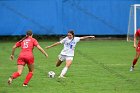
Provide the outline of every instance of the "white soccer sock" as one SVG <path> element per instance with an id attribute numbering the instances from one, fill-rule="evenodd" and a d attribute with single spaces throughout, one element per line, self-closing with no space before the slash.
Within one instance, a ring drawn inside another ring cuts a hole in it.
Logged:
<path id="1" fill-rule="evenodd" d="M 64 67 L 60 75 L 60 76 L 64 76 L 66 73 L 68 69 L 68 67 Z"/>

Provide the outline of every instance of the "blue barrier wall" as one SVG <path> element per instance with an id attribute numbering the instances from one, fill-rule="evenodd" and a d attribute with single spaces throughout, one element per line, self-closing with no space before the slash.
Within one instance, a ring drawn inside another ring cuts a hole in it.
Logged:
<path id="1" fill-rule="evenodd" d="M 129 15 L 130 5 L 137 3 L 140 3 L 140 1 L 138 0 L 36 0 L 24 1 L 20 0 L 12 1 L 8 0 L 10 1 L 0 1 L 0 35 L 24 35 L 26 31 L 26 30 L 31 29 L 33 30 L 34 34 L 45 35 L 59 35 L 66 34 L 69 29 L 74 29 L 76 34 L 79 35 L 85 35 L 83 34 L 90 35 L 94 34 L 97 35 L 123 35 L 127 34 L 128 21 Z"/>

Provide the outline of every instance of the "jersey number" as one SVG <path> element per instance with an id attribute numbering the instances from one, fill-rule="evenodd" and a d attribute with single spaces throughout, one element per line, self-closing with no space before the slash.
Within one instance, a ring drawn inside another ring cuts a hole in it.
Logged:
<path id="1" fill-rule="evenodd" d="M 23 48 L 28 48 L 28 43 L 30 42 L 24 42 L 24 44 Z"/>
<path id="2" fill-rule="evenodd" d="M 73 45 L 70 45 L 70 49 L 74 48 L 73 47 Z"/>

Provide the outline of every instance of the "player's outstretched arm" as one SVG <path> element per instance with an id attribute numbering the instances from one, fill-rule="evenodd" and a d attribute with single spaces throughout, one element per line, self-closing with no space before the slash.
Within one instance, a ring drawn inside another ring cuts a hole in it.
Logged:
<path id="1" fill-rule="evenodd" d="M 58 45 L 62 43 L 59 42 L 57 42 L 51 45 L 46 47 L 46 49 L 49 49 L 50 48 Z"/>
<path id="2" fill-rule="evenodd" d="M 17 47 L 16 46 L 15 44 L 12 49 L 12 54 L 11 52 L 10 60 L 13 60 L 14 58 L 14 54 Z"/>
<path id="3" fill-rule="evenodd" d="M 48 56 L 48 55 L 40 45 L 37 45 L 37 47 L 47 58 Z"/>
<path id="4" fill-rule="evenodd" d="M 95 36 L 84 36 L 79 38 L 82 40 L 89 38 L 95 38 Z"/>
<path id="5" fill-rule="evenodd" d="M 136 41 L 137 43 L 137 37 L 138 36 L 134 35 L 134 48 L 138 47 L 137 46 Z"/>

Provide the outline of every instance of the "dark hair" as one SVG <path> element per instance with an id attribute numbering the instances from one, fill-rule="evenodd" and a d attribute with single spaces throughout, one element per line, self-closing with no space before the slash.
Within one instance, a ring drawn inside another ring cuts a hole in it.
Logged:
<path id="1" fill-rule="evenodd" d="M 26 36 L 22 38 L 19 42 L 21 42 L 30 36 L 32 36 L 33 35 L 32 30 L 28 30 L 26 33 Z"/>
<path id="2" fill-rule="evenodd" d="M 72 34 L 74 38 L 75 35 L 73 30 L 69 30 L 68 33 Z"/>
<path id="3" fill-rule="evenodd" d="M 31 30 L 28 30 L 26 33 L 27 36 L 31 36 L 33 34 Z"/>

